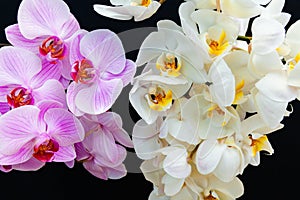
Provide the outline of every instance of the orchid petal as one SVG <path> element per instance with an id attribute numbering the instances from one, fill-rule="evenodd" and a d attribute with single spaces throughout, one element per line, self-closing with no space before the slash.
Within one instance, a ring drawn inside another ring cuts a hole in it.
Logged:
<path id="1" fill-rule="evenodd" d="M 204 140 L 199 147 L 196 153 L 196 155 L 195 160 L 198 171 L 202 174 L 208 174 L 214 171 L 218 165 L 226 148 L 226 145 L 221 145 L 215 140 Z"/>
<path id="2" fill-rule="evenodd" d="M 33 39 L 40 36 L 45 35 L 49 35 L 60 36 L 60 33 L 63 28 L 65 23 L 69 20 L 71 16 L 70 11 L 67 4 L 63 1 L 34 0 L 29 0 L 25 1 L 22 1 L 19 7 L 18 14 L 18 22 L 21 33 L 25 37 L 29 39 Z"/>
<path id="3" fill-rule="evenodd" d="M 56 162 L 68 162 L 74 160 L 76 158 L 76 154 L 75 149 L 73 145 L 68 145 L 70 146 L 59 146 L 59 150 L 56 152 L 55 152 L 53 161 Z"/>
<path id="4" fill-rule="evenodd" d="M 74 143 L 82 141 L 84 137 L 84 130 L 82 125 L 79 120 L 75 117 L 71 113 L 64 109 L 58 108 L 55 108 L 47 110 L 44 116 L 44 119 L 47 124 L 47 132 L 58 142 L 60 146 L 68 146 L 74 144 Z"/>
<path id="5" fill-rule="evenodd" d="M 0 152 L 7 155 L 15 154 L 17 152 L 27 143 L 31 141 L 34 138 L 38 136 L 38 134 L 45 131 L 45 124 L 39 123 L 38 118 L 40 110 L 37 107 L 29 105 L 16 108 L 8 112 L 0 117 Z M 29 144 L 33 145 L 32 143 Z"/>
<path id="6" fill-rule="evenodd" d="M 12 83 L 24 85 L 28 85 L 29 82 L 31 78 L 41 70 L 42 64 L 40 58 L 33 53 L 27 50 L 21 48 L 15 47 L 2 47 L 0 51 L 0 69 L 1 73 L 0 74 L 3 75 L 3 80 L 1 75 L 0 85 L 7 85 L 7 83 Z"/>
<path id="7" fill-rule="evenodd" d="M 106 29 L 100 30 L 95 30 L 88 33 L 83 37 L 80 43 L 80 50 L 81 54 L 93 63 L 94 67 L 102 72 L 104 71 L 109 72 L 113 74 L 119 74 L 124 70 L 125 66 L 125 62 L 126 62 L 124 49 L 121 41 L 117 35 L 111 31 Z"/>
<path id="8" fill-rule="evenodd" d="M 75 99 L 75 103 L 78 109 L 83 112 L 90 114 L 100 114 L 110 109 L 113 104 L 121 92 L 123 87 L 122 81 L 119 79 L 113 79 L 111 80 L 99 80 L 97 84 L 93 84 L 89 87 L 83 89 L 78 92 Z"/>

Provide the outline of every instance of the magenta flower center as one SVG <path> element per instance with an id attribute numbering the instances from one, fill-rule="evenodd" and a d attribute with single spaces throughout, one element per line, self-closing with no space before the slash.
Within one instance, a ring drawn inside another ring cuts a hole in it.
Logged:
<path id="1" fill-rule="evenodd" d="M 92 61 L 86 60 L 88 59 L 84 59 L 80 61 L 76 61 L 72 66 L 71 74 L 70 74 L 73 80 L 77 83 L 79 82 L 85 84 L 91 83 L 94 80 L 96 71 L 91 62 Z"/>
<path id="2" fill-rule="evenodd" d="M 55 36 L 50 36 L 42 42 L 41 46 L 39 47 L 39 51 L 41 55 L 45 56 L 49 54 L 52 59 L 58 59 L 60 60 L 64 58 L 66 49 L 63 41 L 59 38 Z"/>
<path id="3" fill-rule="evenodd" d="M 32 95 L 29 90 L 26 89 L 22 87 L 18 87 L 14 89 L 7 95 L 7 101 L 8 105 L 12 108 L 15 108 L 26 105 L 32 105 L 34 104 L 34 100 Z"/>
<path id="4" fill-rule="evenodd" d="M 51 139 L 44 141 L 43 143 L 35 146 L 34 149 L 33 157 L 34 157 L 39 160 L 43 162 L 45 162 L 52 161 L 53 159 L 54 153 L 58 151 L 59 149 L 59 144 L 55 141 Z"/>

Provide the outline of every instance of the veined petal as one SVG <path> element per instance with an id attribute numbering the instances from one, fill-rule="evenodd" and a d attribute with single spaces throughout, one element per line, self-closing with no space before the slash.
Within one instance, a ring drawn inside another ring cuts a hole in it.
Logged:
<path id="1" fill-rule="evenodd" d="M 71 16 L 70 11 L 67 4 L 63 1 L 59 0 L 55 1 L 41 0 L 25 0 L 27 1 L 22 1 L 19 7 L 18 14 L 18 22 L 22 35 L 29 39 L 33 39 L 39 36 L 46 35 L 52 35 L 59 36 L 61 31 L 65 23 L 69 20 Z"/>
<path id="2" fill-rule="evenodd" d="M 36 89 L 32 92 L 35 101 L 38 102 L 45 100 L 45 99 L 50 100 L 56 101 L 62 104 L 64 108 L 67 108 L 66 99 L 65 90 L 61 83 L 58 81 L 54 79 L 49 79 L 51 80 L 46 81 L 40 88 Z"/>
<path id="3" fill-rule="evenodd" d="M 84 130 L 82 125 L 80 121 L 71 113 L 64 109 L 60 108 L 54 108 L 47 110 L 44 116 L 44 120 L 47 124 L 47 133 L 51 135 L 58 142 L 60 146 L 68 146 L 74 144 L 74 143 L 82 141 L 84 137 Z"/>
<path id="4" fill-rule="evenodd" d="M 279 126 L 280 123 L 283 119 L 286 112 L 286 107 L 287 109 L 288 102 L 281 102 L 275 101 L 269 98 L 260 92 L 255 95 L 256 104 L 258 108 L 258 113 L 269 127 L 271 128 L 275 128 Z"/>
<path id="5" fill-rule="evenodd" d="M 69 59 L 70 64 L 72 64 L 77 61 L 80 61 L 84 59 L 84 57 L 85 56 L 81 55 L 80 48 L 80 42 L 83 37 L 89 32 L 87 31 L 82 29 L 73 34 L 72 38 L 70 39 L 69 46 L 70 50 L 68 51 L 70 52 Z"/>
<path id="6" fill-rule="evenodd" d="M 115 74 L 119 74 L 124 70 L 126 61 L 125 54 L 122 43 L 117 34 L 111 31 L 106 29 L 100 30 L 95 30 L 88 33 L 81 39 L 80 46 L 80 51 L 83 56 L 87 59 L 91 61 L 96 69 L 100 70 L 100 72 L 106 71 Z"/>
<path id="7" fill-rule="evenodd" d="M 197 150 L 195 160 L 198 171 L 202 174 L 208 174 L 214 171 L 218 165 L 226 148 L 226 144 L 218 144 L 218 140 L 204 140 L 200 145 Z"/>
<path id="8" fill-rule="evenodd" d="M 297 95 L 297 89 L 288 85 L 287 80 L 287 76 L 286 72 L 282 72 L 281 71 L 277 72 L 269 73 L 266 75 L 255 84 L 256 87 L 259 91 L 270 99 L 277 102 L 289 102 L 295 99 Z"/>
<path id="9" fill-rule="evenodd" d="M 11 165 L 20 164 L 26 162 L 31 158 L 32 158 L 33 149 L 33 145 L 32 143 L 29 143 L 25 144 L 16 152 L 12 154 L 6 155 L 1 155 L 0 160 L 0 165 Z"/>
<path id="10" fill-rule="evenodd" d="M 77 108 L 75 101 L 77 93 L 83 89 L 87 88 L 88 86 L 84 84 L 78 84 L 74 82 L 73 82 L 68 86 L 66 96 L 66 102 L 69 109 L 75 116 L 81 116 L 85 113 L 81 111 Z"/>
<path id="11" fill-rule="evenodd" d="M 159 142 L 158 138 L 160 123 L 162 122 L 157 121 L 151 124 L 147 124 L 143 119 L 139 119 L 141 120 L 137 121 L 133 128 L 132 139 L 134 147 L 136 153 L 139 158 L 145 160 L 149 160 L 155 157 L 155 152 L 160 149 L 161 145 Z"/>
<path id="12" fill-rule="evenodd" d="M 228 182 L 232 180 L 237 175 L 239 171 L 238 170 L 241 164 L 241 158 L 239 152 L 234 148 L 227 148 L 222 155 L 222 157 L 218 165 L 214 171 L 214 174 L 221 180 L 225 182 Z"/>
<path id="13" fill-rule="evenodd" d="M 231 105 L 234 99 L 235 95 L 235 80 L 233 74 L 230 69 L 227 65 L 225 61 L 222 59 L 214 62 L 211 67 L 208 74 L 209 79 L 212 83 L 209 87 L 211 95 L 212 95 L 214 101 L 218 104 L 223 106 L 227 106 Z"/>
<path id="14" fill-rule="evenodd" d="M 258 17 L 253 21 L 251 29 L 252 35 L 252 51 L 258 54 L 264 55 L 269 53 L 273 51 L 280 46 L 283 42 L 285 38 L 285 30 L 283 25 L 277 21 L 273 19 Z"/>
<path id="15" fill-rule="evenodd" d="M 44 132 L 46 127 L 44 123 L 40 123 L 38 120 L 39 113 L 40 111 L 36 106 L 26 105 L 13 109 L 0 117 L 0 152 L 6 155 L 14 154 L 19 151 L 22 147 L 34 138 L 38 136 L 42 132 Z M 33 145 L 32 143 L 29 144 Z"/>
<path id="16" fill-rule="evenodd" d="M 162 183 L 164 184 L 164 193 L 168 196 L 172 196 L 178 193 L 182 187 L 184 183 L 184 179 L 181 179 L 175 178 L 167 174 L 165 175 L 164 175 L 162 179 Z"/>
<path id="17" fill-rule="evenodd" d="M 56 153 L 55 151 L 53 162 L 68 162 L 74 160 L 76 158 L 76 154 L 75 149 L 73 145 L 68 145 L 70 146 L 59 146 L 59 149 Z"/>
<path id="18" fill-rule="evenodd" d="M 16 84 L 27 85 L 28 87 L 28 82 L 29 84 L 31 78 L 41 70 L 42 66 L 41 59 L 33 53 L 27 50 L 21 48 L 15 47 L 2 47 L 0 51 L 0 74 L 3 75 L 3 80 L 1 75 L 0 85 L 7 85 L 8 83 L 12 84 L 12 83 Z"/>
<path id="19" fill-rule="evenodd" d="M 40 161 L 35 158 L 32 158 L 27 161 L 22 163 L 13 165 L 13 169 L 20 171 L 36 171 L 42 168 L 45 164 L 45 163 Z"/>
<path id="20" fill-rule="evenodd" d="M 75 103 L 78 109 L 83 112 L 90 114 L 100 114 L 110 109 L 113 104 L 114 103 L 121 92 L 123 87 L 122 81 L 119 79 L 113 79 L 111 80 L 99 80 L 95 83 L 86 88 L 81 89 L 77 94 L 75 98 Z"/>
<path id="21" fill-rule="evenodd" d="M 103 73 L 103 74 L 102 78 L 106 80 L 117 79 L 121 79 L 123 83 L 123 87 L 127 86 L 132 80 L 136 72 L 136 64 L 132 61 L 128 59 L 126 59 L 125 69 L 124 67 L 123 71 L 118 74 L 114 74 L 107 72 Z"/>
<path id="22" fill-rule="evenodd" d="M 58 36 L 62 39 L 64 40 L 67 39 L 71 38 L 76 31 L 80 30 L 80 26 L 78 21 L 77 20 L 74 16 L 75 15 L 71 14 L 69 20 L 65 22 L 62 26 L 61 31 L 60 29 L 60 34 Z"/>
<path id="23" fill-rule="evenodd" d="M 46 37 L 39 37 L 32 39 L 28 39 L 24 37 L 20 31 L 19 26 L 18 24 L 14 24 L 5 28 L 5 34 L 7 39 L 13 46 L 20 47 L 30 50 L 32 52 L 37 53 L 35 54 L 39 53 L 39 48 L 38 48 L 45 38 Z"/>

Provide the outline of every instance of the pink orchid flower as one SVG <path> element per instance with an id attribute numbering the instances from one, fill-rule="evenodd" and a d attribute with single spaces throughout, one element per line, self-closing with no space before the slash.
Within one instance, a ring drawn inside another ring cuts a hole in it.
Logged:
<path id="1" fill-rule="evenodd" d="M 68 162 L 73 160 L 76 158 L 76 154 L 74 144 L 83 140 L 84 136 L 84 130 L 82 125 L 78 119 L 73 114 L 62 107 L 62 105 L 54 101 L 42 101 L 37 106 L 31 105 L 27 105 L 13 109 L 0 117 L 0 165 L 5 166 L 12 165 L 16 167 L 19 164 L 23 164 L 22 169 L 33 169 L 37 167 L 35 162 L 30 160 L 34 159 L 44 163 L 49 162 Z"/>
<path id="2" fill-rule="evenodd" d="M 126 175 L 127 171 L 125 166 L 123 163 L 127 155 L 125 147 L 133 148 L 132 142 L 129 136 L 126 131 L 122 127 L 122 121 L 121 117 L 117 114 L 113 112 L 106 112 L 99 115 L 85 115 L 79 118 L 84 128 L 86 136 L 82 142 L 75 144 L 77 155 L 76 160 L 83 163 L 84 168 L 93 175 L 101 179 L 107 180 L 108 179 L 118 179 Z"/>
<path id="3" fill-rule="evenodd" d="M 134 62 L 125 58 L 125 54 L 122 43 L 118 36 L 112 31 L 105 29 L 100 29 L 89 32 L 85 31 L 79 31 L 70 46 L 72 54 L 70 57 L 70 62 L 73 63 L 71 75 L 73 80 L 67 89 L 67 103 L 70 110 L 73 113 L 77 116 L 80 116 L 86 113 L 95 115 L 103 113 L 109 110 L 120 94 L 122 90 L 132 79 L 136 71 L 136 66 Z"/>
<path id="4" fill-rule="evenodd" d="M 69 51 L 69 44 L 72 37 L 75 32 L 80 29 L 79 23 L 71 13 L 67 4 L 61 0 L 23 0 L 19 6 L 17 19 L 19 23 L 8 26 L 5 30 L 7 40 L 14 46 L 25 48 L 30 50 L 44 59 L 47 63 L 52 65 L 52 68 L 60 73 L 64 79 L 71 80 L 70 74 Z"/>
<path id="5" fill-rule="evenodd" d="M 55 79 L 56 75 L 47 66 L 43 68 L 41 59 L 33 53 L 27 50 L 16 47 L 9 46 L 0 48 L 0 113 L 4 114 L 11 109 L 26 105 L 33 105 L 45 99 L 57 101 L 64 105 L 65 109 L 67 107 L 64 87 L 62 85 L 59 81 Z"/>

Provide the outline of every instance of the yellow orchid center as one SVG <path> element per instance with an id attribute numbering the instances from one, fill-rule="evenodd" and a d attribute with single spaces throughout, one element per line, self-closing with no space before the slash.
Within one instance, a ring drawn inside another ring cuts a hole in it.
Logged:
<path id="1" fill-rule="evenodd" d="M 152 0 L 142 0 L 138 1 L 137 0 L 133 1 L 129 4 L 132 6 L 141 6 L 148 7 L 152 2 Z"/>
<path id="2" fill-rule="evenodd" d="M 142 0 L 141 5 L 147 7 L 149 6 L 152 1 L 153 0 Z"/>
<path id="3" fill-rule="evenodd" d="M 233 104 L 238 104 L 238 103 L 244 96 L 244 94 L 242 90 L 245 84 L 245 82 L 246 81 L 242 80 L 236 85 L 235 94 L 235 98 L 233 102 Z"/>
<path id="4" fill-rule="evenodd" d="M 164 111 L 170 108 L 172 104 L 172 92 L 171 90 L 165 91 L 160 87 L 150 87 L 149 90 L 148 94 L 146 94 L 146 98 L 148 102 L 150 108 L 157 111 Z"/>
<path id="5" fill-rule="evenodd" d="M 229 42 L 224 38 L 226 38 L 226 34 L 224 30 L 223 29 L 221 33 L 218 41 L 210 39 L 207 39 L 207 43 L 209 46 L 209 53 L 212 55 L 218 56 L 222 54 L 226 49 L 229 45 Z"/>
<path id="6" fill-rule="evenodd" d="M 181 66 L 179 61 L 178 58 L 173 55 L 168 54 L 165 56 L 161 56 L 158 60 L 156 64 L 156 68 L 161 71 L 161 75 L 165 75 L 176 77 L 180 75 L 180 72 Z"/>
<path id="7" fill-rule="evenodd" d="M 253 139 L 252 135 L 249 135 L 249 137 L 251 141 L 251 145 L 250 145 L 252 148 L 252 155 L 253 157 L 256 156 L 256 153 L 261 151 L 264 150 L 268 150 L 267 146 L 268 142 L 268 139 L 266 135 L 264 135 L 256 139 Z"/>
<path id="8" fill-rule="evenodd" d="M 289 70 L 293 70 L 298 62 L 299 62 L 300 58 L 300 51 L 295 57 L 289 64 Z"/>

